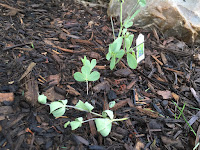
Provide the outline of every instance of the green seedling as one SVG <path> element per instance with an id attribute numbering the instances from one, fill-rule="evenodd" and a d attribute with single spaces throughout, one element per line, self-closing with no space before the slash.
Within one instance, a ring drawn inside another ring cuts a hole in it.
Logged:
<path id="1" fill-rule="evenodd" d="M 122 121 L 127 119 L 129 118 L 114 119 L 114 116 L 113 111 L 109 110 L 106 110 L 101 113 L 103 114 L 99 114 L 91 111 L 95 108 L 90 104 L 91 103 L 85 102 L 85 103 L 80 100 L 79 101 L 75 106 L 67 105 L 68 101 L 69 100 L 61 100 L 53 102 L 52 102 L 49 104 L 45 103 L 47 98 L 43 95 L 39 95 L 38 98 L 38 102 L 44 104 L 49 105 L 50 107 L 50 113 L 53 114 L 54 117 L 59 117 L 63 116 L 65 112 L 68 108 L 72 108 L 80 111 L 84 111 L 92 114 L 93 115 L 97 116 L 99 118 L 94 118 L 87 120 L 83 120 L 83 117 L 79 117 L 77 118 L 73 121 L 69 121 L 64 124 L 65 129 L 68 125 L 70 125 L 72 130 L 74 130 L 82 126 L 82 124 L 90 121 L 93 120 L 95 121 L 95 124 L 97 128 L 97 131 L 100 132 L 101 135 L 105 137 L 108 136 L 111 131 L 112 125 L 112 123 L 118 121 Z M 112 107 L 114 106 L 115 102 L 110 103 L 111 108 Z"/>
<path id="2" fill-rule="evenodd" d="M 96 65 L 96 59 L 92 59 L 91 63 L 86 57 L 85 55 L 83 60 L 82 58 L 83 67 L 82 65 L 81 72 L 76 72 L 74 75 L 74 79 L 77 81 L 82 82 L 86 82 L 87 90 L 87 96 L 88 94 L 88 81 L 95 81 L 99 79 L 100 77 L 100 73 L 96 71 L 91 72 L 93 71 L 92 70 Z"/>
<path id="3" fill-rule="evenodd" d="M 130 68 L 135 69 L 137 66 L 137 62 L 134 50 L 135 49 L 131 47 L 133 42 L 134 35 L 127 31 L 127 29 L 133 25 L 133 21 L 132 21 L 135 17 L 140 11 L 141 10 L 136 10 L 134 14 L 131 16 L 129 15 L 124 21 L 123 23 L 122 18 L 122 5 L 124 1 L 125 0 L 119 0 L 120 2 L 120 28 L 119 33 L 117 38 L 115 40 L 115 35 L 114 38 L 114 42 L 110 44 L 109 45 L 108 54 L 107 52 L 106 59 L 110 61 L 110 69 L 112 70 L 114 69 L 116 64 L 122 59 L 124 55 L 126 55 L 127 61 L 128 64 Z M 139 4 L 142 8 L 143 7 L 146 5 L 146 0 L 138 0 L 137 4 L 135 6 L 132 10 L 130 14 L 132 14 L 132 12 Z M 114 29 L 112 20 L 111 18 L 111 22 L 113 30 L 113 35 L 114 33 Z"/>

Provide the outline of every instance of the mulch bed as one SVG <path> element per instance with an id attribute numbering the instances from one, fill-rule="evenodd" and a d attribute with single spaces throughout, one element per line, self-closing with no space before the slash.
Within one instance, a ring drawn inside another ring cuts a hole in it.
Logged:
<path id="1" fill-rule="evenodd" d="M 137 37 L 141 33 L 145 35 L 145 60 L 141 62 L 135 70 L 132 70 L 127 67 L 126 59 L 122 59 L 112 72 L 109 68 L 109 63 L 105 57 L 108 49 L 108 45 L 113 41 L 112 30 L 109 18 L 106 13 L 106 9 L 100 5 L 93 7 L 85 6 L 81 3 L 76 3 L 72 0 L 6 0 L 0 2 L 0 99 L 0 150 L 38 150 L 42 149 L 53 150 L 79 150 L 87 149 L 92 150 L 108 150 L 169 149 L 192 149 L 199 141 L 199 106 L 200 100 L 198 91 L 200 90 L 200 73 L 198 49 L 198 45 L 189 46 L 173 37 L 167 38 L 155 31 L 151 32 L 133 27 L 129 30 Z M 63 126 L 65 122 L 73 120 L 81 115 L 86 119 L 91 117 L 91 115 L 71 109 L 66 112 L 64 117 L 55 119 L 49 112 L 49 106 L 42 105 L 37 102 L 38 93 L 47 95 L 49 102 L 61 99 L 68 99 L 70 105 L 75 105 L 80 100 L 91 103 L 95 107 L 94 111 L 100 113 L 104 110 L 108 109 L 108 103 L 113 100 L 117 102 L 113 110 L 116 118 L 128 117 L 128 120 L 113 125 L 111 133 L 107 137 L 103 137 L 97 132 L 93 122 L 83 124 L 83 126 L 72 132 L 70 127 L 64 128 Z M 86 94 L 86 84 L 81 82 L 76 82 L 73 77 L 74 72 L 80 71 L 82 64 L 81 59 L 85 56 L 90 59 L 97 59 L 97 65 L 94 69 L 100 72 L 101 76 L 99 80 L 95 82 L 89 82 L 89 95 Z M 119 23 L 115 20 L 115 29 L 119 28 Z M 188 124 L 190 124 L 197 135 L 192 132 Z M 184 115 L 180 115 L 179 107 L 182 110 Z"/>

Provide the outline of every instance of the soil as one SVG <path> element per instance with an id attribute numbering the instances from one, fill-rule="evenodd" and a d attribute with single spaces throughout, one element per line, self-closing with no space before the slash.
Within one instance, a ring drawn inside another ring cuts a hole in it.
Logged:
<path id="1" fill-rule="evenodd" d="M 169 38 L 165 37 L 156 30 L 150 31 L 133 27 L 129 29 L 135 36 L 133 43 L 135 45 L 136 38 L 141 32 L 145 37 L 145 59 L 139 63 L 137 69 L 130 69 L 127 64 L 126 57 L 119 62 L 114 70 L 109 70 L 109 63 L 106 59 L 109 44 L 113 42 L 112 29 L 109 18 L 106 13 L 106 8 L 101 5 L 92 6 L 85 6 L 72 0 L 5 0 L 0 2 L 0 103 L 0 150 L 87 150 L 122 150 L 157 149 L 167 150 L 184 149 L 193 149 L 199 141 L 199 106 L 200 100 L 198 91 L 200 90 L 200 65 L 198 50 L 198 45 L 189 46 L 182 42 L 172 37 Z M 111 133 L 107 137 L 103 137 L 97 132 L 93 121 L 84 124 L 77 129 L 72 131 L 70 127 L 64 128 L 64 124 L 68 121 L 72 121 L 79 117 L 86 119 L 91 119 L 93 115 L 72 109 L 67 110 L 63 117 L 56 118 L 49 114 L 49 105 L 38 104 L 38 94 L 43 94 L 47 96 L 49 103 L 56 100 L 67 99 L 69 105 L 76 105 L 79 100 L 91 103 L 94 107 L 94 112 L 100 113 L 104 110 L 109 109 L 109 102 L 115 101 L 116 105 L 112 108 L 115 118 L 120 118 L 127 117 L 127 120 L 113 124 Z M 81 69 L 82 64 L 81 60 L 85 55 L 89 60 L 97 59 L 97 66 L 93 69 L 100 72 L 101 76 L 99 80 L 94 82 L 89 82 L 89 94 L 87 95 L 85 82 L 79 82 L 75 81 L 73 74 Z M 114 18 L 114 25 L 115 29 L 119 29 L 119 22 Z M 119 30 L 115 30 L 116 36 Z"/>

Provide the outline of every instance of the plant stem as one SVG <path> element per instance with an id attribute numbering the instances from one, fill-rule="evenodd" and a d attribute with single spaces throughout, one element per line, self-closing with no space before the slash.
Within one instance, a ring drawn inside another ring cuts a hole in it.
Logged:
<path id="1" fill-rule="evenodd" d="M 127 118 L 123 118 L 119 119 L 112 119 L 112 121 L 123 121 L 129 119 Z"/>
<path id="2" fill-rule="evenodd" d="M 120 37 L 123 27 L 122 18 L 122 3 L 120 3 L 120 28 L 119 32 L 118 37 Z"/>
<path id="3" fill-rule="evenodd" d="M 87 122 L 98 119 L 96 118 L 91 118 L 93 119 L 89 119 L 82 122 L 83 123 Z"/>
<path id="4" fill-rule="evenodd" d="M 111 15 L 110 20 L 111 18 L 111 22 L 113 33 L 113 37 L 115 41 L 115 37 L 114 28 L 112 17 Z"/>
<path id="5" fill-rule="evenodd" d="M 86 81 L 87 91 L 87 96 L 88 94 L 88 81 Z"/>
<path id="6" fill-rule="evenodd" d="M 103 116 L 94 112 L 90 112 L 90 113 L 100 117 L 104 117 Z"/>
<path id="7" fill-rule="evenodd" d="M 122 26 L 122 1 L 120 4 L 120 26 Z"/>
<path id="8" fill-rule="evenodd" d="M 77 106 L 66 105 L 66 107 L 76 109 L 82 111 L 88 112 L 94 115 L 101 117 L 103 117 L 103 116 L 99 114 L 94 112 L 90 112 L 80 108 L 75 107 Z"/>

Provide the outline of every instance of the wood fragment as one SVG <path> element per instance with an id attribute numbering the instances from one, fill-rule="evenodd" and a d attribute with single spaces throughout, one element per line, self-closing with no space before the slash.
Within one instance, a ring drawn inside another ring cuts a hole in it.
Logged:
<path id="1" fill-rule="evenodd" d="M 24 73 L 18 81 L 20 81 L 30 73 L 36 64 L 37 63 L 31 62 L 28 67 Z"/>
<path id="2" fill-rule="evenodd" d="M 12 102 L 14 99 L 14 93 L 0 93 L 0 102 L 8 101 Z"/>
<path id="3" fill-rule="evenodd" d="M 161 51 L 160 55 L 163 63 L 166 65 L 168 64 L 168 62 L 166 58 L 164 53 L 162 52 Z"/>
<path id="4" fill-rule="evenodd" d="M 164 69 L 170 71 L 175 72 L 179 75 L 184 75 L 184 73 L 180 71 L 175 70 L 167 67 L 163 67 Z"/>
<path id="5" fill-rule="evenodd" d="M 74 39 L 73 40 L 77 43 L 82 43 L 80 44 L 90 45 L 94 46 L 95 44 L 92 42 L 88 40 Z"/>
<path id="6" fill-rule="evenodd" d="M 151 55 L 162 67 L 163 65 L 163 63 L 159 60 L 155 57 L 157 56 Z"/>

